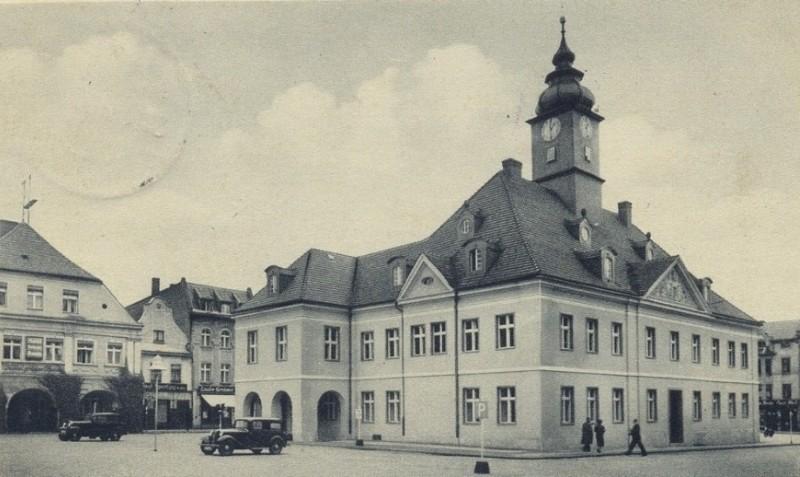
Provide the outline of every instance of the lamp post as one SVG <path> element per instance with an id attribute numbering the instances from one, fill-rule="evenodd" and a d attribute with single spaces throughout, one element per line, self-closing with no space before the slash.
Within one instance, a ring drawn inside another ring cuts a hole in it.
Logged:
<path id="1" fill-rule="evenodd" d="M 161 357 L 157 354 L 150 362 L 151 377 L 154 381 L 155 392 L 154 415 L 154 452 L 157 452 L 158 421 L 158 410 L 159 406 L 158 403 L 159 383 L 163 372 L 165 371 L 166 367 Z M 159 371 L 154 374 L 153 371 Z"/>

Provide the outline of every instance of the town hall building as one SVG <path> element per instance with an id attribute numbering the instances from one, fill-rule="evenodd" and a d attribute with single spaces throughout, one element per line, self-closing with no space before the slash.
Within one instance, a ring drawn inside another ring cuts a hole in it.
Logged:
<path id="1" fill-rule="evenodd" d="M 712 290 L 712 279 L 693 276 L 681 257 L 665 250 L 635 225 L 631 202 L 620 201 L 617 211 L 603 210 L 598 130 L 603 118 L 594 110 L 595 96 L 581 83 L 584 74 L 573 66 L 575 55 L 567 46 L 562 25 L 562 39 L 532 120 L 532 181 L 522 177 L 522 164 L 511 158 L 431 235 L 420 241 L 356 257 L 312 248 L 287 266 L 268 266 L 265 287 L 235 312 L 236 405 L 240 415 L 273 415 L 300 441 L 355 438 L 357 428 L 361 438 L 473 446 L 480 442 L 479 402 L 487 403 L 489 411 L 483 425 L 487 446 L 544 450 L 576 448 L 584 420 L 604 420 L 607 447 L 624 447 L 634 418 L 640 421 L 647 446 L 731 444 L 758 441 L 757 346 L 761 324 Z"/>

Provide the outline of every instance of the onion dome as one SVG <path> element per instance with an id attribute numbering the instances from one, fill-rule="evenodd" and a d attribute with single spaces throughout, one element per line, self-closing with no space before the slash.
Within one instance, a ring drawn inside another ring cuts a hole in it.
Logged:
<path id="1" fill-rule="evenodd" d="M 536 115 L 544 115 L 556 111 L 573 108 L 590 112 L 596 98 L 589 89 L 580 84 L 584 74 L 572 66 L 576 56 L 567 45 L 565 37 L 565 19 L 562 15 L 560 21 L 562 26 L 561 33 L 562 37 L 560 45 L 552 60 L 555 69 L 546 76 L 545 81 L 549 86 L 540 95 L 536 110 Z"/>

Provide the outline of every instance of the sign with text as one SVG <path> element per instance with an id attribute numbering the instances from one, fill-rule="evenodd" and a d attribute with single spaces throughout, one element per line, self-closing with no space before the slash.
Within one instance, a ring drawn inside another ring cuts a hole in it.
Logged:
<path id="1" fill-rule="evenodd" d="M 488 418 L 488 405 L 486 401 L 479 401 L 478 404 L 478 409 L 479 417 L 482 419 Z"/>
<path id="2" fill-rule="evenodd" d="M 26 360 L 39 361 L 43 360 L 43 353 L 44 349 L 43 342 L 43 338 L 39 337 L 27 336 L 25 346 L 26 351 L 25 356 L 26 356 Z"/>
<path id="3" fill-rule="evenodd" d="M 183 392 L 187 391 L 187 385 L 178 383 L 159 383 L 159 392 Z M 154 383 L 144 383 L 144 390 L 147 391 L 152 392 L 156 389 Z"/>
<path id="4" fill-rule="evenodd" d="M 235 387 L 230 385 L 202 385 L 198 387 L 198 392 L 201 394 L 220 394 L 231 395 L 235 394 Z"/>

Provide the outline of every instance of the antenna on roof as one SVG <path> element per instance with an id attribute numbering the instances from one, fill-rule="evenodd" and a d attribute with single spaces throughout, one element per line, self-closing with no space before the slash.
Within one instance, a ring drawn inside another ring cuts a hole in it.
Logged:
<path id="1" fill-rule="evenodd" d="M 30 224 L 30 209 L 39 201 L 36 199 L 29 198 L 31 194 L 32 182 L 32 176 L 29 174 L 28 178 L 22 182 L 23 191 L 22 214 L 22 222 L 25 223 Z"/>

